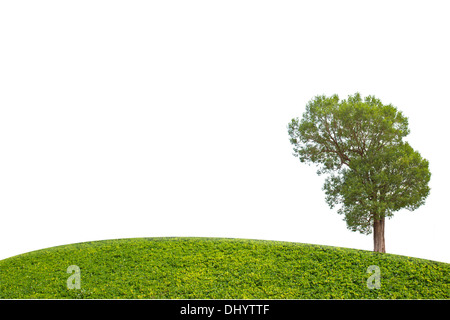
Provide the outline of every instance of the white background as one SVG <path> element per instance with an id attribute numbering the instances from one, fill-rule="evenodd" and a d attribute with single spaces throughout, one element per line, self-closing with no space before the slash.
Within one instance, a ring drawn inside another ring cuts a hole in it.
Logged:
<path id="1" fill-rule="evenodd" d="M 411 133 L 406 140 L 430 162 L 432 191 L 424 206 L 413 212 L 402 210 L 386 223 L 386 249 L 390 253 L 450 262 L 448 163 L 450 61 L 448 5 L 447 1 L 211 1 L 1 1 L 0 6 L 0 259 L 37 249 L 77 242 L 118 238 L 176 236 L 224 237 L 291 241 L 373 250 L 373 238 L 349 231 L 341 216 L 327 206 L 322 189 L 324 177 L 316 175 L 316 168 L 301 164 L 293 155 L 286 126 L 293 117 L 301 117 L 307 102 L 316 95 L 337 93 L 342 99 L 358 91 L 364 96 L 371 94 L 399 108 L 409 118 Z"/>

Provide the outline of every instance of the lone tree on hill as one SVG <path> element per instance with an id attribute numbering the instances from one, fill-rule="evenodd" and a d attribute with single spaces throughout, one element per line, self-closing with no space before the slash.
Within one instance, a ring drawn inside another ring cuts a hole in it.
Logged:
<path id="1" fill-rule="evenodd" d="M 317 96 L 307 104 L 306 109 L 301 120 L 297 118 L 292 119 L 288 126 L 288 131 L 295 155 L 302 163 L 315 164 L 319 167 L 317 174 L 329 173 L 323 187 L 328 205 L 332 208 L 336 205 L 341 205 L 337 213 L 344 215 L 348 229 L 369 235 L 373 230 L 374 252 L 385 252 L 385 217 L 391 218 L 394 212 L 404 208 L 412 211 L 423 205 L 430 191 L 428 184 L 430 179 L 429 162 L 402 139 L 409 134 L 408 119 L 392 105 L 383 105 L 380 100 L 372 96 L 365 97 L 363 102 L 359 92 L 345 100 L 339 101 L 338 95 L 327 96 Z"/>

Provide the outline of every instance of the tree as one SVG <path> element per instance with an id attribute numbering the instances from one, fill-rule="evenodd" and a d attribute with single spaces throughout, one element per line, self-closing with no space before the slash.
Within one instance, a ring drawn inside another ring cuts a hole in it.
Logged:
<path id="1" fill-rule="evenodd" d="M 385 217 L 391 218 L 395 212 L 403 208 L 412 211 L 423 205 L 430 191 L 428 184 L 430 180 L 429 162 L 402 139 L 409 134 L 408 119 L 392 105 L 383 105 L 380 100 L 372 96 L 365 97 L 364 102 L 358 92 L 346 100 L 340 101 L 338 95 L 327 96 L 317 96 L 307 104 L 306 109 L 301 120 L 293 118 L 287 126 L 295 156 L 299 158 L 302 163 L 315 164 L 319 167 L 317 174 L 328 174 L 323 187 L 326 195 L 326 201 L 330 208 L 340 205 L 338 213 L 344 215 L 348 229 L 365 234 L 373 233 L 374 251 L 385 252 Z"/>

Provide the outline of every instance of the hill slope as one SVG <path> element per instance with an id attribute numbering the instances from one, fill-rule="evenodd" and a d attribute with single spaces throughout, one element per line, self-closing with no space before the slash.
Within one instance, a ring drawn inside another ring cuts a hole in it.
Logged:
<path id="1" fill-rule="evenodd" d="M 38 250 L 6 259 L 0 261 L 0 298 L 128 298 L 243 299 L 402 299 L 450 299 L 450 264 L 389 254 L 383 254 L 360 250 L 286 242 L 236 239 L 208 238 L 133 238 L 79 243 Z M 380 267 L 381 289 L 369 289 L 366 282 L 373 274 L 366 272 L 371 264 Z M 67 268 L 73 265 L 80 267 L 80 289 L 67 289 L 67 281 L 71 274 L 67 273 Z"/>

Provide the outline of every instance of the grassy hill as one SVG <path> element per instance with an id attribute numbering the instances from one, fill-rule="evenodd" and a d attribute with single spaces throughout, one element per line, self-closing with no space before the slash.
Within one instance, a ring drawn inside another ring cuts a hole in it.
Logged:
<path id="1" fill-rule="evenodd" d="M 450 299 L 450 264 L 402 256 L 353 249 L 275 241 L 211 238 L 133 238 L 79 243 L 49 248 L 23 254 L 0 261 L 0 298 L 126 298 L 169 299 L 177 298 L 190 299 L 379 299 Z M 370 265 L 379 266 L 381 274 L 381 289 L 371 289 L 367 288 L 367 281 L 372 274 L 366 272 Z M 67 279 L 72 275 L 66 272 L 71 264 L 80 267 L 80 289 L 67 289 Z"/>

